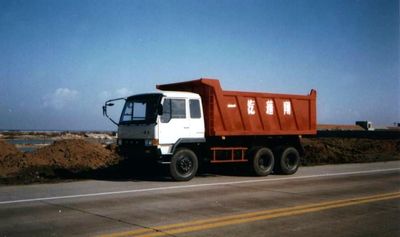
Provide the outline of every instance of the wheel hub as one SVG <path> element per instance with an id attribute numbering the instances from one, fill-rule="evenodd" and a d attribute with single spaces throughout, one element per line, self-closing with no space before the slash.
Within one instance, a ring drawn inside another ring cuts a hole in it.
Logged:
<path id="1" fill-rule="evenodd" d="M 267 169 L 268 165 L 270 161 L 268 157 L 265 156 L 261 157 L 258 161 L 259 167 L 263 169 Z"/>
<path id="2" fill-rule="evenodd" d="M 193 166 L 193 165 L 192 161 L 188 158 L 186 157 L 181 158 L 178 162 L 178 167 L 181 172 L 182 170 L 182 173 L 187 173 L 191 171 Z"/>

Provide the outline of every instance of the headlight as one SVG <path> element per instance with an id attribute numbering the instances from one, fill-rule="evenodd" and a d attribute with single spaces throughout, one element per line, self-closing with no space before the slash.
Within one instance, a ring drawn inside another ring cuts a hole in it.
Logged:
<path id="1" fill-rule="evenodd" d="M 152 140 L 150 139 L 146 139 L 144 143 L 146 147 L 147 146 L 152 146 Z"/>
<path id="2" fill-rule="evenodd" d="M 145 143 L 144 141 L 145 146 L 158 146 L 159 144 L 159 140 L 157 139 L 145 139 Z"/>

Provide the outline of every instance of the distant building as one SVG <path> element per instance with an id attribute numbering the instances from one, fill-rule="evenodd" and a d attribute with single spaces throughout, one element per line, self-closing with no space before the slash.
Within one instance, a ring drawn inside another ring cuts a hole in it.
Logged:
<path id="1" fill-rule="evenodd" d="M 373 131 L 375 130 L 372 124 L 372 122 L 368 121 L 356 121 L 356 123 L 355 124 L 363 128 L 365 128 L 363 129 L 369 131 Z"/>

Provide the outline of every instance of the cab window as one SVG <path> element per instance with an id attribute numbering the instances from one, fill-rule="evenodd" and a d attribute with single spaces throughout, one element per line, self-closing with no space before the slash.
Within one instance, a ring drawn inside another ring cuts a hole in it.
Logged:
<path id="1" fill-rule="evenodd" d="M 185 99 L 165 99 L 163 105 L 163 113 L 161 117 L 161 121 L 162 123 L 166 123 L 170 121 L 172 119 L 179 119 L 186 118 L 186 112 Z"/>
<path id="2" fill-rule="evenodd" d="M 201 118 L 200 105 L 200 104 L 199 100 L 193 99 L 192 98 L 189 102 L 190 112 L 190 117 L 193 118 Z"/>

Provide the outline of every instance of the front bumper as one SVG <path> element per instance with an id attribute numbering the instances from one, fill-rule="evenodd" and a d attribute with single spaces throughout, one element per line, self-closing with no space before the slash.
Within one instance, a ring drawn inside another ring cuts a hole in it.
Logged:
<path id="1" fill-rule="evenodd" d="M 120 155 L 131 161 L 145 161 L 161 163 L 168 163 L 170 159 L 169 158 L 168 156 L 163 156 L 160 149 L 156 146 L 145 146 L 145 141 L 142 139 L 121 139 L 118 146 Z"/>

